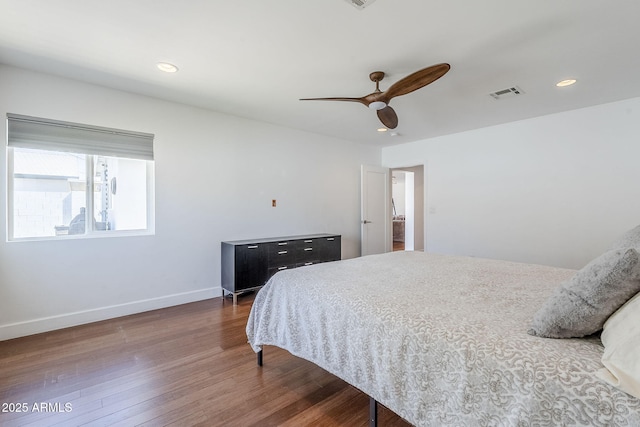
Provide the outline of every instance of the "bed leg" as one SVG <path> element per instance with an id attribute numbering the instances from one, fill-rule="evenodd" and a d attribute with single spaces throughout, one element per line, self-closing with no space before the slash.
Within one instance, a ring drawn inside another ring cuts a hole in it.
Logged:
<path id="1" fill-rule="evenodd" d="M 261 349 L 257 354 L 257 362 L 258 366 L 263 366 L 263 352 Z"/>
<path id="2" fill-rule="evenodd" d="M 370 397 L 370 401 L 369 420 L 369 426 L 372 427 L 377 427 L 377 420 L 378 410 L 377 412 L 378 403 L 374 398 Z"/>

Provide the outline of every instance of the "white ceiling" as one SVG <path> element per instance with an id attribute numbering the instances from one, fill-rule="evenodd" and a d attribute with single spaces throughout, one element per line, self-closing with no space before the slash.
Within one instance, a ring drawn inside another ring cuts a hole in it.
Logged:
<path id="1" fill-rule="evenodd" d="M 379 146 L 413 141 L 603 103 L 640 96 L 640 1 L 566 0 L 457 0 L 377 0 L 361 11 L 345 0 L 182 0 L 0 0 L 0 63 L 27 68 L 311 132 Z M 371 93 L 375 87 L 367 75 L 376 69 L 388 73 L 380 89 L 419 69 L 441 62 L 451 63 L 451 72 L 432 84 L 410 94 L 392 99 L 391 105 L 399 116 L 398 136 L 375 132 L 380 125 L 374 112 L 357 103 L 298 101 L 303 97 L 359 97 Z M 495 100 L 488 94 L 516 85 L 525 92 L 519 97 Z M 165 74 L 155 68 L 157 61 L 168 61 L 180 67 L 179 73 Z M 557 81 L 568 78 L 578 79 L 575 85 L 562 89 L 554 87 Z"/>

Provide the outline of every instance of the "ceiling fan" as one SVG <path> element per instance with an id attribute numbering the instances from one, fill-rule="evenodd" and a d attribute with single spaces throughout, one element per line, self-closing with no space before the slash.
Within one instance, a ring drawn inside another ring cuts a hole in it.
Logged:
<path id="1" fill-rule="evenodd" d="M 380 120 L 387 128 L 392 129 L 396 128 L 398 124 L 398 118 L 395 111 L 388 105 L 392 98 L 410 93 L 427 85 L 433 82 L 441 77 L 449 71 L 450 65 L 446 63 L 441 63 L 417 71 L 407 76 L 393 84 L 384 92 L 380 91 L 379 86 L 379 82 L 384 78 L 385 73 L 381 71 L 372 72 L 369 76 L 370 80 L 376 83 L 376 88 L 374 92 L 363 97 L 359 98 L 338 97 L 322 98 L 304 98 L 299 100 L 349 101 L 361 103 L 368 107 L 377 111 L 377 115 Z"/>

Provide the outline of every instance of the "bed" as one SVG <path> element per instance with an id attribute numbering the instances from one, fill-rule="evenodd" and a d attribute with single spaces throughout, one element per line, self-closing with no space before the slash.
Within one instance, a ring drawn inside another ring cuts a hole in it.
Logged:
<path id="1" fill-rule="evenodd" d="M 640 400 L 599 379 L 595 374 L 602 366 L 603 347 L 598 334 L 582 338 L 562 339 L 541 338 L 527 333 L 533 317 L 559 284 L 576 274 L 575 270 L 478 258 L 413 252 L 394 252 L 287 270 L 276 274 L 257 294 L 247 324 L 247 335 L 252 349 L 260 354 L 264 345 L 278 346 L 297 356 L 308 360 L 349 383 L 416 426 L 546 426 L 569 425 L 609 426 L 640 426 Z"/>

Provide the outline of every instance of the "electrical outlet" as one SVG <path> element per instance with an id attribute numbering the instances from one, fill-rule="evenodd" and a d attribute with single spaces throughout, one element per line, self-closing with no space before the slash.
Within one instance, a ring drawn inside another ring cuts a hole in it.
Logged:
<path id="1" fill-rule="evenodd" d="M 272 207 L 276 207 L 277 204 L 276 199 L 272 199 Z"/>

